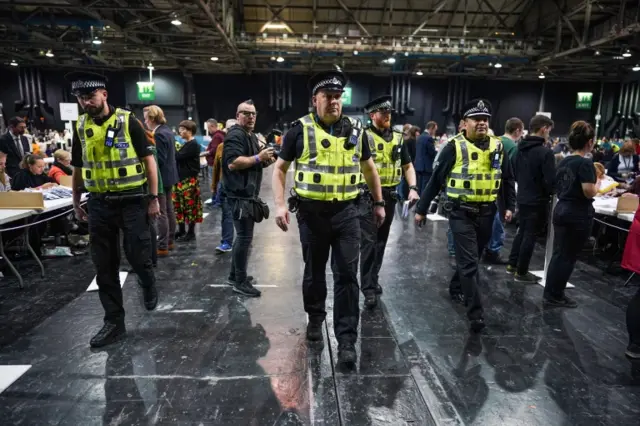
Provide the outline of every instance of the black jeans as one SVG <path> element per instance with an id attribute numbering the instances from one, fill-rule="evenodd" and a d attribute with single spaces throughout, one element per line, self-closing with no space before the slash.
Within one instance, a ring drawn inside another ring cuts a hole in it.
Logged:
<path id="1" fill-rule="evenodd" d="M 321 323 L 326 317 L 325 303 L 327 294 L 326 277 L 326 266 L 331 250 L 334 273 L 334 328 L 336 337 L 339 343 L 355 343 L 359 319 L 359 293 L 357 275 L 360 238 L 359 211 L 355 202 L 342 202 L 338 203 L 309 201 L 301 201 L 297 215 L 304 262 L 303 293 L 304 307 L 310 322 Z"/>
<path id="2" fill-rule="evenodd" d="M 530 261 L 533 254 L 537 235 L 540 229 L 542 229 L 547 217 L 549 205 L 535 206 L 519 205 L 519 225 L 511 250 L 509 257 L 509 265 L 516 267 L 518 275 L 525 275 L 529 270 Z"/>
<path id="3" fill-rule="evenodd" d="M 138 277 L 140 285 L 148 288 L 156 283 L 151 258 L 151 247 L 150 224 L 148 217 L 147 208 L 148 202 L 144 199 L 139 199 L 119 201 L 107 201 L 100 196 L 92 195 L 88 200 L 89 218 L 90 250 L 93 262 L 96 268 L 99 297 L 105 311 L 104 321 L 122 324 L 124 320 L 123 296 L 119 278 L 120 253 L 120 230 L 124 235 L 123 246 L 127 260 Z"/>
<path id="4" fill-rule="evenodd" d="M 380 228 L 376 226 L 371 197 L 365 197 L 359 204 L 360 216 L 361 242 L 360 245 L 360 280 L 361 290 L 364 295 L 375 292 L 376 286 L 379 284 L 378 279 L 392 222 L 394 217 L 396 202 L 391 196 L 391 189 L 384 188 L 383 193 L 385 201 L 385 209 L 386 217 L 384 222 Z M 333 258 L 331 263 L 335 263 Z M 336 274 L 334 270 L 334 279 Z"/>
<path id="5" fill-rule="evenodd" d="M 593 216 L 578 216 L 571 210 L 564 210 L 560 203 L 556 206 L 553 219 L 554 233 L 553 254 L 548 268 L 544 293 L 545 297 L 556 299 L 562 299 L 564 296 L 564 290 L 574 268 L 578 255 L 584 246 L 591 232 L 593 219 Z"/>
<path id="6" fill-rule="evenodd" d="M 496 209 L 495 204 L 493 209 L 487 209 L 481 214 L 469 213 L 456 208 L 450 213 L 449 222 L 453 236 L 457 269 L 451 281 L 450 288 L 450 293 L 463 293 L 467 302 L 467 315 L 470 320 L 483 318 L 483 311 L 479 288 L 479 275 L 478 264 L 480 256 L 491 236 Z"/>
<path id="7" fill-rule="evenodd" d="M 247 266 L 250 248 L 253 238 L 255 222 L 250 218 L 243 218 L 241 219 L 234 219 L 233 222 L 236 233 L 236 238 L 233 242 L 231 271 L 230 269 L 229 279 L 238 283 L 243 283 L 247 278 Z"/>
<path id="8" fill-rule="evenodd" d="M 629 341 L 636 345 L 640 345 L 640 287 L 635 295 L 631 300 L 627 308 L 626 315 L 626 323 L 629 336 Z"/>

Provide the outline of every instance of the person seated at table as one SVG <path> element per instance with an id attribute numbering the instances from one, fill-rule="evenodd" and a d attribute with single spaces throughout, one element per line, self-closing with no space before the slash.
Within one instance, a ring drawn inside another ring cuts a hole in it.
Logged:
<path id="1" fill-rule="evenodd" d="M 640 160 L 639 156 L 635 154 L 635 146 L 633 141 L 626 141 L 617 154 L 613 156 L 612 160 L 609 162 L 607 174 L 618 182 L 626 182 L 628 180 L 633 178 L 640 173 L 640 168 L 639 164 Z"/>
<path id="2" fill-rule="evenodd" d="M 54 158 L 54 162 L 49 171 L 48 175 L 55 183 L 60 184 L 60 178 L 63 176 L 71 176 L 73 171 L 72 167 L 70 166 L 71 160 L 71 154 L 63 149 L 58 149 L 53 153 Z"/>
<path id="3" fill-rule="evenodd" d="M 57 185 L 53 179 L 43 173 L 44 171 L 45 163 L 42 156 L 35 154 L 27 154 L 23 159 L 20 165 L 21 169 L 14 177 L 12 185 L 12 190 L 19 191 L 29 188 L 42 189 L 47 189 Z"/>
<path id="4" fill-rule="evenodd" d="M 53 156 L 56 150 L 58 149 L 56 143 L 54 142 L 48 143 L 45 153 L 47 157 L 49 157 Z"/>
<path id="5" fill-rule="evenodd" d="M 606 174 L 605 168 L 603 164 L 596 162 L 594 165 L 597 180 L 601 182 L 600 183 L 598 194 L 599 195 L 609 194 L 615 196 L 616 194 L 615 189 L 619 187 L 622 188 L 628 185 L 617 182 L 612 178 Z"/>
<path id="6" fill-rule="evenodd" d="M 0 192 L 7 192 L 11 190 L 10 178 L 6 172 L 6 164 L 7 154 L 1 151 L 0 152 Z"/>

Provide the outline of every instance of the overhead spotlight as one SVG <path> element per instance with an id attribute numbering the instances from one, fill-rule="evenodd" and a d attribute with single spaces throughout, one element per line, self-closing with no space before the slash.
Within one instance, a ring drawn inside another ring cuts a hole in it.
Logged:
<path id="1" fill-rule="evenodd" d="M 322 40 L 327 40 L 328 37 L 327 34 L 323 34 L 322 38 L 324 39 Z"/>
<path id="2" fill-rule="evenodd" d="M 152 63 L 150 62 L 148 66 L 147 67 L 148 70 L 153 70 L 155 69 Z"/>
<path id="3" fill-rule="evenodd" d="M 409 52 L 405 52 L 404 55 L 405 56 L 409 56 Z"/>
<path id="4" fill-rule="evenodd" d="M 50 58 L 54 57 L 55 56 L 53 52 L 49 49 L 46 53 L 45 56 L 49 57 Z"/>
<path id="5" fill-rule="evenodd" d="M 267 38 L 267 33 L 265 32 L 262 33 L 262 38 L 265 39 Z"/>
<path id="6" fill-rule="evenodd" d="M 359 52 L 356 50 L 354 50 L 353 53 L 353 55 L 358 55 Z"/>
<path id="7" fill-rule="evenodd" d="M 15 60 L 15 59 L 11 61 L 10 65 L 16 67 L 18 66 L 18 64 Z"/>
<path id="8" fill-rule="evenodd" d="M 397 60 L 393 57 L 390 57 L 385 61 L 390 64 L 394 64 L 396 61 Z"/>
<path id="9" fill-rule="evenodd" d="M 97 37 L 91 42 L 95 45 L 101 45 L 102 43 L 102 41 L 98 38 Z"/>
<path id="10" fill-rule="evenodd" d="M 597 50 L 593 53 L 597 56 L 601 55 L 600 54 L 600 51 Z"/>
<path id="11" fill-rule="evenodd" d="M 489 64 L 489 67 L 492 67 L 493 65 L 493 64 L 491 61 Z"/>
<path id="12" fill-rule="evenodd" d="M 284 58 L 282 56 L 278 56 L 276 60 L 276 62 L 280 63 L 284 62 Z"/>
<path id="13" fill-rule="evenodd" d="M 308 38 L 308 34 L 304 33 L 306 34 L 302 34 L 304 35 L 302 36 L 304 40 L 307 40 Z"/>
<path id="14" fill-rule="evenodd" d="M 621 55 L 626 58 L 633 56 L 632 55 L 632 54 L 630 50 L 628 49 L 626 49 L 624 53 Z"/>
<path id="15" fill-rule="evenodd" d="M 275 55 L 274 57 L 273 55 L 270 59 L 271 61 L 275 61 L 276 59 Z"/>
<path id="16" fill-rule="evenodd" d="M 182 23 L 179 19 L 175 18 L 171 21 L 171 25 L 172 24 L 176 26 L 180 26 Z"/>
<path id="17" fill-rule="evenodd" d="M 218 61 L 219 59 L 218 57 L 214 56 L 210 58 L 212 62 L 213 61 Z"/>
<path id="18" fill-rule="evenodd" d="M 423 75 L 423 72 L 420 70 L 419 69 L 416 73 L 416 75 L 421 76 Z"/>
<path id="19" fill-rule="evenodd" d="M 546 78 L 544 74 L 544 73 L 541 72 L 539 76 L 539 79 L 544 79 Z"/>
<path id="20" fill-rule="evenodd" d="M 636 72 L 640 71 L 640 64 L 636 64 L 632 69 L 632 71 Z"/>
<path id="21" fill-rule="evenodd" d="M 494 65 L 494 67 L 500 69 L 498 68 L 502 68 L 502 64 L 498 62 Z"/>

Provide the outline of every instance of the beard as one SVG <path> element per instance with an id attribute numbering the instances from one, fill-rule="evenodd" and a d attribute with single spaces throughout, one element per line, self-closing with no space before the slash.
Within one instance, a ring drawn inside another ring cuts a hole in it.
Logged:
<path id="1" fill-rule="evenodd" d="M 387 129 L 391 127 L 391 120 L 389 119 L 378 119 L 380 120 L 375 120 L 374 124 L 375 124 L 377 128 L 382 129 Z"/>
<path id="2" fill-rule="evenodd" d="M 96 106 L 86 106 L 84 109 L 87 114 L 92 117 L 96 117 L 100 115 L 103 111 L 104 109 L 104 103 L 103 101 L 100 105 Z"/>

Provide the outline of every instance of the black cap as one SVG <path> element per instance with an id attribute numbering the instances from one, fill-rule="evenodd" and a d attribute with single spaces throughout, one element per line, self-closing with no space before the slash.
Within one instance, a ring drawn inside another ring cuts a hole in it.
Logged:
<path id="1" fill-rule="evenodd" d="M 391 101 L 393 96 L 389 95 L 384 95 L 373 100 L 366 104 L 364 108 L 365 113 L 370 113 L 378 111 L 392 111 L 393 109 Z"/>
<path id="2" fill-rule="evenodd" d="M 491 117 L 492 108 L 491 104 L 488 100 L 484 99 L 475 99 L 465 103 L 462 108 L 461 115 L 462 119 L 479 117 L 483 116 L 489 118 Z"/>
<path id="3" fill-rule="evenodd" d="M 65 75 L 65 79 L 71 86 L 71 91 L 72 95 L 77 96 L 91 93 L 99 89 L 106 89 L 107 79 L 106 77 L 96 73 L 86 72 L 73 72 Z"/>
<path id="4" fill-rule="evenodd" d="M 312 95 L 314 95 L 320 90 L 326 90 L 330 91 L 343 92 L 348 80 L 345 74 L 336 70 L 321 72 L 311 77 L 308 82 L 308 88 Z"/>

